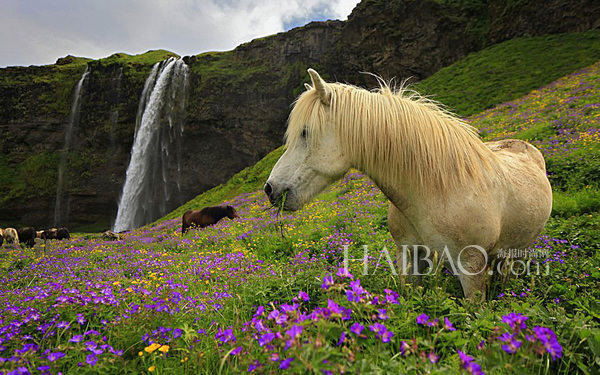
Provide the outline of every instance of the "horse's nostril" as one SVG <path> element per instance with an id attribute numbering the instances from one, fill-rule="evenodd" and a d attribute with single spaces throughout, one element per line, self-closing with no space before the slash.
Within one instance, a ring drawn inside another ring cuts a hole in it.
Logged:
<path id="1" fill-rule="evenodd" d="M 265 194 L 269 197 L 270 197 L 273 191 L 272 186 L 267 182 L 264 187 Z"/>

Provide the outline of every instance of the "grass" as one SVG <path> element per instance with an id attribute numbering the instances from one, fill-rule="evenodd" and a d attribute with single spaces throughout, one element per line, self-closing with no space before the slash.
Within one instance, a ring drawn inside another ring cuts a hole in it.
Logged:
<path id="1" fill-rule="evenodd" d="M 153 65 L 158 62 L 168 59 L 170 57 L 179 57 L 178 55 L 172 52 L 160 49 L 158 50 L 151 50 L 146 52 L 142 54 L 135 55 L 131 55 L 124 53 L 116 53 L 106 58 L 98 60 L 100 62 L 104 64 L 116 63 L 117 62 L 125 65 L 129 64 L 144 65 Z"/>
<path id="2" fill-rule="evenodd" d="M 485 49 L 470 55 L 456 63 L 439 71 L 432 76 L 415 85 L 417 91 L 429 95 L 434 99 L 443 103 L 461 116 L 469 116 L 490 108 L 498 104 L 518 98 L 535 89 L 574 71 L 592 64 L 600 59 L 600 31 L 592 30 L 585 33 L 579 33 L 517 38 Z"/>

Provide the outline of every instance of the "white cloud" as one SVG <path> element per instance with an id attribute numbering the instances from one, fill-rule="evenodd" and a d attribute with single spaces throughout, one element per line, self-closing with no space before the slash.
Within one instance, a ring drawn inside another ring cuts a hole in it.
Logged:
<path id="1" fill-rule="evenodd" d="M 57 58 L 68 54 L 97 58 L 107 56 L 115 52 L 141 53 L 151 49 L 163 48 L 184 56 L 212 50 L 228 50 L 252 39 L 280 32 L 287 28 L 307 23 L 313 20 L 336 19 L 346 19 L 359 0 L 295 0 L 291 1 L 271 0 L 107 0 L 100 1 L 82 0 L 7 0 L 0 15 L 0 66 L 15 65 L 46 64 L 53 63 Z"/>

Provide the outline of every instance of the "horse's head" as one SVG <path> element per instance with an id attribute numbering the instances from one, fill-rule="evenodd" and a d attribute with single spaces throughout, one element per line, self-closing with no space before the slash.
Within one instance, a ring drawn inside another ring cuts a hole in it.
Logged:
<path id="1" fill-rule="evenodd" d="M 290 115 L 286 135 L 286 150 L 274 167 L 264 187 L 265 192 L 273 205 L 283 204 L 283 209 L 295 211 L 299 209 L 313 197 L 329 185 L 343 176 L 349 169 L 351 165 L 349 159 L 345 156 L 337 133 L 334 124 L 331 108 L 334 101 L 333 88 L 322 79 L 316 71 L 308 69 L 313 85 L 306 85 L 308 90 L 298 98 Z"/>
<path id="2" fill-rule="evenodd" d="M 237 212 L 233 206 L 229 205 L 227 207 L 226 205 L 227 217 L 232 220 L 240 216 L 238 214 Z"/>

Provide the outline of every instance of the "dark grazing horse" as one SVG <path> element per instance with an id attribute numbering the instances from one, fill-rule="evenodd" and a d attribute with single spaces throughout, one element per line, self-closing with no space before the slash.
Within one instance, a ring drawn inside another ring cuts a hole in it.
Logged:
<path id="1" fill-rule="evenodd" d="M 69 231 L 66 227 L 63 227 L 59 228 L 53 228 L 46 230 L 41 233 L 41 238 L 45 240 L 47 239 L 50 240 L 56 239 L 57 240 L 69 239 L 70 235 Z"/>
<path id="2" fill-rule="evenodd" d="M 186 212 L 182 217 L 182 235 L 192 226 L 203 228 L 207 226 L 215 224 L 223 218 L 227 216 L 230 220 L 239 217 L 234 207 L 229 205 L 227 206 L 222 206 L 206 207 L 201 210 L 191 210 Z"/>
<path id="3" fill-rule="evenodd" d="M 35 228 L 31 227 L 26 227 L 18 229 L 18 234 L 19 242 L 31 247 L 35 246 L 35 240 L 37 236 L 37 234 Z"/>
<path id="4" fill-rule="evenodd" d="M 66 227 L 62 227 L 56 230 L 56 238 L 57 240 L 70 239 L 70 234 L 67 228 Z"/>

